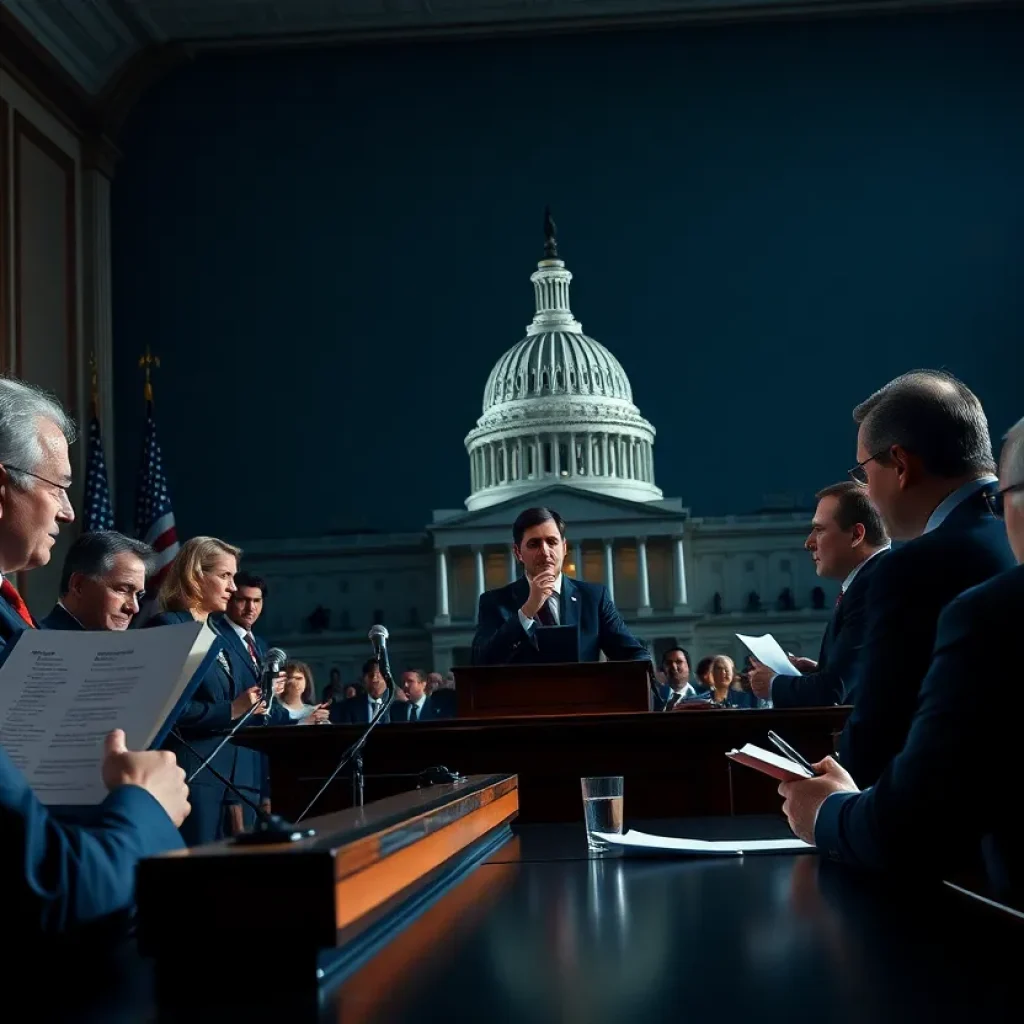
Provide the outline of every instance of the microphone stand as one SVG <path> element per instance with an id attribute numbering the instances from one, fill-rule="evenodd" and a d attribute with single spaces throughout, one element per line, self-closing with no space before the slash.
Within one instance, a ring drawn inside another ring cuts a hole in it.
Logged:
<path id="1" fill-rule="evenodd" d="M 363 771 L 362 750 L 370 734 L 389 709 L 394 699 L 395 691 L 395 684 L 391 674 L 386 651 L 386 647 L 382 647 L 378 662 L 387 687 L 387 694 L 381 706 L 360 737 L 342 756 L 334 770 L 303 811 L 296 819 L 296 824 L 302 822 L 312 808 L 341 771 L 350 761 L 354 761 L 352 785 L 354 806 L 363 806 L 363 796 L 365 775 Z"/>

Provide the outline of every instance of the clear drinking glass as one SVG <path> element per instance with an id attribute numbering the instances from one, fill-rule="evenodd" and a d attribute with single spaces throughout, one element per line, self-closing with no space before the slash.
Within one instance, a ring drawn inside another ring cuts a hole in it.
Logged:
<path id="1" fill-rule="evenodd" d="M 593 852 L 607 852 L 610 845 L 594 836 L 594 832 L 622 834 L 623 828 L 623 777 L 603 777 L 581 778 L 588 849 Z"/>

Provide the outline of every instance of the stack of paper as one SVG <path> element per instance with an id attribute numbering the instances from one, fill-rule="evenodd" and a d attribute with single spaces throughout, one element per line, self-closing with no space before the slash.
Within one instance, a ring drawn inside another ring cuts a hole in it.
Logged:
<path id="1" fill-rule="evenodd" d="M 736 634 L 737 638 L 748 648 L 755 659 L 775 673 L 785 675 L 801 675 L 789 659 L 785 652 L 772 635 L 768 634 L 759 637 Z"/>
<path id="2" fill-rule="evenodd" d="M 622 835 L 598 832 L 592 833 L 598 838 L 608 843 L 628 850 L 658 852 L 694 856 L 717 856 L 722 855 L 737 856 L 754 853 L 802 852 L 812 851 L 814 847 L 796 838 L 767 840 L 711 841 L 654 836 L 638 831 L 631 830 Z"/>

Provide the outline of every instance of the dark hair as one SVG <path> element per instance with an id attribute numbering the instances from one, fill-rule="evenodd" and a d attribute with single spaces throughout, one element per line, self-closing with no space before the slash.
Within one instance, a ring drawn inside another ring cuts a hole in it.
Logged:
<path id="1" fill-rule="evenodd" d="M 853 412 L 853 420 L 862 427 L 867 454 L 886 464 L 890 447 L 898 444 L 918 456 L 929 474 L 946 479 L 953 479 L 971 473 L 995 473 L 995 464 L 987 420 L 980 401 L 958 378 L 944 371 L 918 370 L 897 377 L 857 406 Z"/>
<path id="2" fill-rule="evenodd" d="M 74 542 L 68 551 L 63 565 L 60 583 L 60 592 L 62 596 L 68 593 L 72 574 L 79 573 L 91 578 L 97 578 L 111 572 L 116 556 L 126 553 L 133 554 L 143 562 L 147 579 L 155 569 L 155 552 L 148 544 L 115 531 L 84 532 Z"/>
<path id="3" fill-rule="evenodd" d="M 268 588 L 265 579 L 257 575 L 244 571 L 237 571 L 234 577 L 235 587 L 247 587 L 260 589 L 262 596 L 266 599 Z"/>
<path id="4" fill-rule="evenodd" d="M 688 667 L 692 664 L 689 653 L 686 649 L 680 646 L 673 646 L 664 651 L 661 658 L 661 667 L 664 668 L 666 664 L 669 655 L 677 651 L 681 652 L 684 656 Z"/>
<path id="5" fill-rule="evenodd" d="M 565 536 L 565 522 L 557 512 L 547 507 L 537 507 L 527 509 L 518 515 L 514 523 L 512 529 L 514 543 L 516 547 L 520 547 L 524 535 L 527 530 L 547 522 L 554 522 L 563 540 Z"/>
<path id="6" fill-rule="evenodd" d="M 865 532 L 865 539 L 870 546 L 879 547 L 886 543 L 889 539 L 881 514 L 870 500 L 864 487 L 852 481 L 843 481 L 824 488 L 815 494 L 818 500 L 828 497 L 835 497 L 837 501 L 835 520 L 842 530 L 850 530 L 858 523 L 863 525 Z"/>
<path id="7" fill-rule="evenodd" d="M 427 675 L 423 669 L 415 668 L 409 668 L 404 670 L 403 674 L 414 674 L 418 676 L 421 682 L 425 683 L 427 679 Z"/>
<path id="8" fill-rule="evenodd" d="M 379 663 L 377 658 L 370 658 L 363 663 L 361 671 L 361 678 L 372 672 L 375 667 L 379 667 Z"/>
<path id="9" fill-rule="evenodd" d="M 699 679 L 709 671 L 712 666 L 714 661 L 714 657 L 709 656 L 701 659 L 698 663 L 695 670 L 695 675 Z"/>

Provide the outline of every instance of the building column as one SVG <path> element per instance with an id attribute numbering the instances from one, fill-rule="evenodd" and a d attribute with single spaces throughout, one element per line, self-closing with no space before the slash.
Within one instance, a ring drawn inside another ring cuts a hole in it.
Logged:
<path id="1" fill-rule="evenodd" d="M 575 448 L 575 433 L 570 432 L 568 444 L 568 459 L 569 463 L 568 470 L 570 478 L 577 476 L 577 462 Z"/>
<path id="2" fill-rule="evenodd" d="M 644 617 L 650 616 L 652 612 L 650 594 L 646 538 L 637 538 L 638 581 L 638 615 Z"/>
<path id="3" fill-rule="evenodd" d="M 560 454 L 560 441 L 558 433 L 551 435 L 552 457 L 552 468 L 553 474 L 556 478 L 560 478 L 561 473 Z"/>
<path id="4" fill-rule="evenodd" d="M 484 593 L 486 588 L 484 555 L 483 549 L 479 547 L 473 548 L 475 575 L 475 589 L 477 600 Z"/>
<path id="5" fill-rule="evenodd" d="M 609 475 L 608 459 L 609 451 L 609 447 L 608 434 L 604 432 L 601 436 L 601 475 L 605 477 Z"/>
<path id="6" fill-rule="evenodd" d="M 487 454 L 487 476 L 488 486 L 496 486 L 495 463 L 495 453 L 493 444 L 488 443 L 486 450 Z"/>
<path id="7" fill-rule="evenodd" d="M 437 591 L 436 600 L 437 606 L 435 620 L 436 625 L 446 625 L 450 623 L 450 614 L 448 576 L 449 565 L 447 548 L 440 548 L 437 553 Z"/>
<path id="8" fill-rule="evenodd" d="M 673 538 L 674 588 L 674 612 L 683 612 L 688 602 L 685 572 L 684 542 L 682 536 Z"/>
<path id="9" fill-rule="evenodd" d="M 510 454 L 507 442 L 507 439 L 503 439 L 501 443 L 503 471 L 503 482 L 508 483 L 512 480 Z"/>
<path id="10" fill-rule="evenodd" d="M 527 479 L 526 451 L 522 437 L 517 438 L 517 445 L 519 469 L 519 479 L 523 480 Z"/>
<path id="11" fill-rule="evenodd" d="M 573 551 L 574 563 L 576 567 L 575 578 L 581 580 L 583 579 L 583 551 L 581 542 L 575 542 Z"/>
<path id="12" fill-rule="evenodd" d="M 610 540 L 604 540 L 604 568 L 605 584 L 608 590 L 610 598 L 614 601 L 614 557 L 613 542 Z"/>
<path id="13" fill-rule="evenodd" d="M 513 548 L 510 546 L 508 550 L 508 561 L 509 583 L 514 582 L 518 577 L 518 563 Z"/>
<path id="14" fill-rule="evenodd" d="M 585 453 L 585 472 L 588 478 L 594 476 L 593 439 L 592 435 L 588 432 L 585 436 L 585 442 L 586 446 Z"/>

